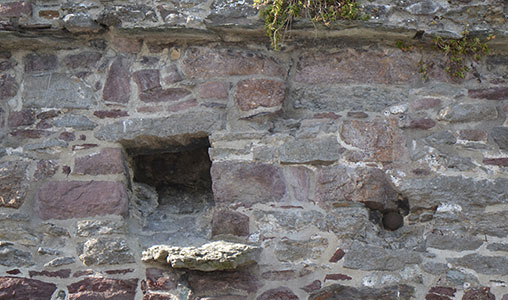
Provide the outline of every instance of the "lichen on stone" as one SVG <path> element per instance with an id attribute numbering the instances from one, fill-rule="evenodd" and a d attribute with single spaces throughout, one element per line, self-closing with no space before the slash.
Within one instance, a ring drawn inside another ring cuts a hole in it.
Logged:
<path id="1" fill-rule="evenodd" d="M 167 245 L 155 245 L 142 252 L 142 261 L 147 262 L 160 262 L 169 264 L 172 268 L 178 268 L 205 271 L 230 270 L 256 263 L 261 250 L 259 247 L 252 246 L 244 244 L 221 241 L 210 242 L 199 247 L 182 247 Z"/>

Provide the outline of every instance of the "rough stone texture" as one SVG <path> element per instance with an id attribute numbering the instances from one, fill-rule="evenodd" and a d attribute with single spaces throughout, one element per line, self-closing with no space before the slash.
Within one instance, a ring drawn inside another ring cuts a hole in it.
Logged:
<path id="1" fill-rule="evenodd" d="M 256 300 L 297 300 L 299 299 L 289 288 L 285 287 L 280 287 L 275 289 L 271 289 L 266 291 L 256 298 Z"/>
<path id="2" fill-rule="evenodd" d="M 384 53 L 375 51 L 343 51 L 337 53 L 324 55 L 319 53 L 304 56 L 300 59 L 295 79 L 298 82 L 310 84 L 321 84 L 341 82 L 342 83 L 366 83 L 393 84 L 404 83 L 416 79 L 416 75 L 413 71 L 413 67 L 417 62 L 417 58 L 401 51 L 392 51 L 388 53 Z"/>
<path id="3" fill-rule="evenodd" d="M 104 148 L 98 153 L 92 154 L 87 156 L 81 157 L 76 158 L 73 172 L 77 174 L 97 175 L 102 174 L 117 174 L 126 172 L 126 168 L 122 151 L 120 148 Z"/>
<path id="4" fill-rule="evenodd" d="M 151 261 L 166 262 L 174 268 L 180 268 L 193 270 L 206 271 L 229 270 L 254 263 L 256 262 L 260 252 L 260 248 L 242 244 L 219 241 L 206 244 L 199 247 L 175 247 L 163 245 L 154 246 L 143 252 L 142 260 L 147 262 Z"/>
<path id="5" fill-rule="evenodd" d="M 130 263 L 135 262 L 132 252 L 124 239 L 116 238 L 91 238 L 84 242 L 79 252 L 79 257 L 83 264 L 87 265 L 120 264 Z"/>
<path id="6" fill-rule="evenodd" d="M 319 237 L 313 237 L 308 240 L 294 240 L 285 238 L 280 241 L 276 246 L 274 251 L 275 255 L 279 261 L 286 262 L 294 262 L 299 261 L 310 258 L 313 259 L 319 259 L 328 245 L 328 240 L 324 238 L 317 236 Z"/>
<path id="7" fill-rule="evenodd" d="M 475 287 L 477 288 L 472 288 L 465 291 L 464 295 L 461 300 L 494 300 L 496 299 L 495 295 L 490 292 L 490 288 L 486 287 Z"/>
<path id="8" fill-rule="evenodd" d="M 236 236 L 249 236 L 249 217 L 245 215 L 238 212 L 226 210 L 219 210 L 214 212 L 212 223 L 212 236 L 215 236 L 223 234 L 230 234 Z"/>
<path id="9" fill-rule="evenodd" d="M 260 53 L 245 51 L 240 51 L 221 49 L 197 48 L 192 48 L 187 51 L 183 62 L 184 66 L 183 71 L 188 78 L 209 78 L 227 76 L 252 75 L 255 74 L 278 77 L 284 77 L 286 72 L 284 67 L 277 63 L 277 61 Z"/>
<path id="10" fill-rule="evenodd" d="M 421 262 L 420 254 L 405 250 L 391 250 L 369 245 L 363 245 L 355 241 L 344 257 L 344 267 L 354 269 L 367 270 L 377 270 L 394 271 L 403 269 L 406 265 L 413 264 L 417 264 Z"/>
<path id="11" fill-rule="evenodd" d="M 468 92 L 468 96 L 474 98 L 481 98 L 491 100 L 504 100 L 508 99 L 508 87 L 494 87 L 496 88 L 477 89 L 469 90 Z"/>
<path id="12" fill-rule="evenodd" d="M 4 74 L 0 76 L 0 100 L 6 100 L 11 98 L 15 96 L 17 93 L 19 86 L 16 81 L 14 77 L 8 74 Z"/>
<path id="13" fill-rule="evenodd" d="M 0 4 L 0 18 L 20 17 L 24 16 L 28 16 L 32 14 L 32 5 L 27 1 L 14 1 L 16 2 L 11 2 Z"/>
<path id="14" fill-rule="evenodd" d="M 499 147 L 500 149 L 508 151 L 508 127 L 494 127 L 492 130 L 491 135 L 494 140 Z"/>
<path id="15" fill-rule="evenodd" d="M 27 172 L 27 169 L 30 163 L 22 161 L 12 161 L 0 163 L 0 207 L 4 207 L 19 208 L 24 203 L 27 193 L 27 189 L 29 185 L 29 180 Z"/>
<path id="16" fill-rule="evenodd" d="M 235 99 L 238 106 L 241 110 L 246 111 L 262 107 L 268 108 L 282 105 L 285 97 L 285 83 L 278 81 L 263 79 L 252 79 L 250 80 L 245 80 L 238 82 L 236 90 Z"/>
<path id="17" fill-rule="evenodd" d="M 141 136 L 153 136 L 162 137 L 175 136 L 187 134 L 202 135 L 210 133 L 214 130 L 219 130 L 222 126 L 222 114 L 212 111 L 201 111 L 199 112 L 192 112 L 185 115 L 177 115 L 161 118 L 140 118 L 114 122 L 102 127 L 95 132 L 95 135 L 98 139 L 110 141 L 131 140 Z"/>
<path id="18" fill-rule="evenodd" d="M 249 293 L 254 294 L 257 290 L 259 284 L 258 280 L 251 270 L 226 271 L 218 271 L 208 272 L 194 271 L 187 273 L 189 274 L 188 283 L 194 295 L 206 299 L 210 297 L 215 300 L 223 299 L 238 300 L 245 300 L 245 296 L 240 296 Z"/>
<path id="19" fill-rule="evenodd" d="M 212 164 L 211 172 L 215 202 L 218 207 L 236 206 L 251 206 L 256 203 L 279 202 L 285 194 L 286 189 L 281 170 L 275 166 L 267 164 L 234 162 L 221 162 Z"/>
<path id="20" fill-rule="evenodd" d="M 319 139 L 297 139 L 286 142 L 284 144 L 280 149 L 280 159 L 281 163 L 301 163 L 314 164 L 331 163 L 341 158 L 341 154 L 346 150 L 340 146 L 335 136 L 329 136 Z"/>
<path id="21" fill-rule="evenodd" d="M 129 64 L 126 58 L 119 57 L 112 63 L 104 86 L 103 93 L 103 98 L 105 101 L 119 103 L 128 103 L 130 96 L 130 80 L 131 76 L 129 70 Z"/>
<path id="22" fill-rule="evenodd" d="M 36 209 L 40 217 L 44 219 L 48 219 L 52 218 L 59 219 L 63 219 L 79 217 L 87 217 L 111 214 L 125 214 L 127 210 L 127 195 L 124 185 L 118 182 L 93 181 L 89 182 L 83 181 L 53 181 L 44 183 L 39 189 L 36 196 Z"/>
<path id="23" fill-rule="evenodd" d="M 102 278 L 87 278 L 83 280 L 67 286 L 69 300 L 101 299 L 117 299 L 134 300 L 138 279 L 132 279 L 122 280 Z"/>
<path id="24" fill-rule="evenodd" d="M 496 108 L 493 106 L 489 106 L 485 104 L 479 104 L 459 103 L 445 108 L 440 111 L 438 117 L 440 120 L 447 121 L 452 123 L 463 122 L 471 122 L 478 121 L 493 120 L 497 118 L 498 114 Z"/>
<path id="25" fill-rule="evenodd" d="M 469 254 L 459 258 L 452 258 L 448 259 L 449 262 L 456 265 L 475 270 L 477 272 L 482 274 L 495 275 L 502 275 L 508 273 L 508 258 L 504 256 L 486 256 L 475 254 Z"/>
<path id="26" fill-rule="evenodd" d="M 427 236 L 426 241 L 428 246 L 433 248 L 453 250 L 457 251 L 474 250 L 478 248 L 483 244 L 483 240 L 479 238 L 470 236 L 451 233 L 444 233 L 432 233 Z"/>
<path id="27" fill-rule="evenodd" d="M 174 272 L 170 270 L 166 270 L 154 268 L 146 268 L 146 285 L 144 288 L 145 289 L 157 291 L 168 291 L 176 288 L 178 284 L 178 275 Z M 143 289 L 143 284 L 141 288 Z"/>
<path id="28" fill-rule="evenodd" d="M 408 300 L 414 298 L 414 288 L 410 286 L 404 285 L 390 286 L 379 288 L 362 287 L 360 288 L 351 287 L 338 284 L 333 284 L 311 294 L 308 300 L 327 300 L 338 299 L 359 300 L 376 299 L 380 300 L 399 299 L 403 299 Z"/>
<path id="29" fill-rule="evenodd" d="M 28 299 L 35 300 L 48 300 L 56 289 L 56 285 L 53 283 L 47 283 L 39 280 L 15 277 L 0 277 L 0 299 L 24 300 Z"/>
<path id="30" fill-rule="evenodd" d="M 51 71 L 56 69 L 58 65 L 57 56 L 53 54 L 48 54 L 32 53 L 25 56 L 23 60 L 25 67 L 25 72 L 32 72 Z"/>
<path id="31" fill-rule="evenodd" d="M 77 228 L 76 235 L 83 237 L 88 237 L 102 235 L 121 234 L 125 233 L 125 230 L 123 222 L 114 220 L 84 220 L 77 222 Z"/>
<path id="32" fill-rule="evenodd" d="M 388 162 L 393 160 L 399 154 L 398 149 L 400 147 L 397 135 L 399 134 L 391 123 L 378 120 L 372 122 L 353 120 L 345 120 L 341 132 L 341 137 L 344 142 L 350 145 L 358 148 L 364 152 L 367 160 L 375 160 L 383 162 Z"/>
<path id="33" fill-rule="evenodd" d="M 24 79 L 24 87 L 23 92 L 24 106 L 38 108 L 88 108 L 95 104 L 96 100 L 92 89 L 83 82 L 74 78 L 70 74 L 55 73 L 47 75 L 27 75 Z"/>
<path id="34" fill-rule="evenodd" d="M 24 267 L 31 266 L 35 263 L 32 260 L 32 255 L 28 252 L 11 246 L 12 244 L 8 242 L 0 242 L 0 265 L 7 267 L 13 267 L 17 266 Z"/>

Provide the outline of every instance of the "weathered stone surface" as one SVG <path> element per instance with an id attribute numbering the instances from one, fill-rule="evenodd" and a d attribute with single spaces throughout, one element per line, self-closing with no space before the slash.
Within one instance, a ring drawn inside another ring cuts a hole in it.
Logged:
<path id="1" fill-rule="evenodd" d="M 102 148 L 100 152 L 89 155 L 83 157 L 79 157 L 75 159 L 75 165 L 73 173 L 78 174 L 97 175 L 126 173 L 126 168 L 123 153 L 120 148 Z"/>
<path id="2" fill-rule="evenodd" d="M 31 125 L 35 123 L 35 119 L 34 112 L 31 110 L 22 110 L 18 112 L 12 112 L 9 114 L 8 121 L 8 126 L 12 128 L 13 127 L 27 126 Z"/>
<path id="3" fill-rule="evenodd" d="M 508 243 L 492 243 L 487 246 L 487 248 L 488 250 L 493 251 L 501 251 L 508 252 Z"/>
<path id="4" fill-rule="evenodd" d="M 268 234 L 273 230 L 284 232 L 297 232 L 303 230 L 319 223 L 325 217 L 322 213 L 312 210 L 292 209 L 288 209 L 284 211 L 263 211 L 257 210 L 252 213 L 253 219 L 259 231 Z"/>
<path id="5" fill-rule="evenodd" d="M 252 75 L 257 74 L 278 77 L 284 77 L 286 73 L 285 67 L 275 60 L 262 54 L 257 52 L 206 48 L 190 48 L 186 53 L 183 63 L 183 72 L 189 78 L 209 78 L 227 76 Z"/>
<path id="6" fill-rule="evenodd" d="M 48 54 L 32 53 L 25 56 L 23 60 L 25 67 L 25 72 L 35 72 L 48 71 L 55 70 L 58 65 L 57 56 L 53 54 Z"/>
<path id="7" fill-rule="evenodd" d="M 89 108 L 96 103 L 93 89 L 80 80 L 68 74 L 56 73 L 42 75 L 27 75 L 24 80 L 23 101 L 25 107 L 44 108 Z"/>
<path id="8" fill-rule="evenodd" d="M 242 111 L 246 111 L 263 107 L 265 108 L 278 107 L 282 105 L 285 97 L 285 89 L 286 91 L 285 83 L 281 81 L 270 80 L 266 79 L 247 79 L 239 82 L 236 90 L 235 99 L 238 106 Z"/>
<path id="9" fill-rule="evenodd" d="M 457 290 L 454 288 L 447 287 L 441 286 L 437 286 L 431 288 L 426 296 L 425 300 L 447 300 L 452 299 L 449 297 L 454 297 Z"/>
<path id="10" fill-rule="evenodd" d="M 228 161 L 229 162 L 218 162 L 212 164 L 211 172 L 215 202 L 218 207 L 233 207 L 244 206 L 249 207 L 256 203 L 279 202 L 285 194 L 286 189 L 281 170 L 277 167 L 273 165 L 257 163 L 248 163 Z"/>
<path id="11" fill-rule="evenodd" d="M 173 300 L 177 299 L 173 296 L 168 294 L 162 294 L 149 292 L 145 294 L 144 293 L 142 300 Z"/>
<path id="12" fill-rule="evenodd" d="M 482 274 L 493 275 L 503 275 L 508 273 L 508 258 L 505 256 L 484 256 L 477 254 L 469 254 L 459 258 L 450 258 L 446 260 L 454 265 L 461 266 L 467 268 L 472 269 L 477 272 Z"/>
<path id="13" fill-rule="evenodd" d="M 413 299 L 415 292 L 415 288 L 410 286 L 404 285 L 389 286 L 377 288 L 365 287 L 358 288 L 346 286 L 338 284 L 333 284 L 311 294 L 308 300 L 328 300 L 337 299 L 360 300 L 376 299 L 377 300 L 390 300 L 395 299 L 408 300 Z"/>
<path id="14" fill-rule="evenodd" d="M 474 287 L 476 288 L 471 288 L 466 290 L 463 297 L 462 296 L 462 300 L 494 300 L 496 299 L 495 295 L 490 292 L 490 288 L 488 287 Z"/>
<path id="15" fill-rule="evenodd" d="M 210 272 L 211 271 L 235 269 L 250 264 L 256 263 L 261 249 L 257 247 L 241 244 L 218 241 L 206 244 L 199 247 L 175 247 L 164 245 L 154 246 L 143 252 L 142 260 L 146 262 L 155 261 L 168 263 L 171 267 Z"/>
<path id="16" fill-rule="evenodd" d="M 114 118 L 125 117 L 129 116 L 128 112 L 126 111 L 121 110 L 117 109 L 112 109 L 114 110 L 104 111 L 95 111 L 93 115 L 101 119 L 110 118 Z"/>
<path id="17" fill-rule="evenodd" d="M 240 2 L 229 0 L 214 0 L 211 7 L 212 9 L 210 15 L 207 17 L 206 22 L 216 25 L 241 24 L 249 25 L 253 22 L 252 17 L 255 17 L 258 13 L 257 9 L 253 7 L 253 1 Z"/>
<path id="18" fill-rule="evenodd" d="M 56 285 L 52 283 L 48 283 L 33 279 L 14 277 L 6 276 L 8 277 L 0 277 L 0 299 L 19 300 L 24 300 L 28 299 L 33 300 L 49 300 L 56 289 Z"/>
<path id="19" fill-rule="evenodd" d="M 209 297 L 214 300 L 230 299 L 231 300 L 244 300 L 248 299 L 238 295 L 244 295 L 247 293 L 255 293 L 259 284 L 257 279 L 251 270 L 245 269 L 246 270 L 204 272 L 200 271 L 192 271 L 188 272 L 188 283 L 194 295 L 199 296 L 205 299 Z"/>
<path id="20" fill-rule="evenodd" d="M 93 130 L 97 125 L 85 116 L 81 115 L 73 114 L 67 114 L 65 115 L 59 119 L 53 121 L 53 125 L 59 127 L 66 127 L 75 129 L 80 130 Z"/>
<path id="21" fill-rule="evenodd" d="M 135 260 L 131 251 L 125 240 L 120 238 L 91 238 L 84 242 L 80 250 L 79 257 L 82 262 L 87 266 L 92 265 L 117 264 L 133 263 Z"/>
<path id="22" fill-rule="evenodd" d="M 504 211 L 499 212 L 495 212 L 478 214 L 472 214 L 472 224 L 475 225 L 471 227 L 472 234 L 489 235 L 499 237 L 504 237 L 508 236 L 508 222 L 503 222 L 504 218 L 502 217 L 507 213 Z M 505 196 L 500 196 L 501 200 Z"/>
<path id="23" fill-rule="evenodd" d="M 500 149 L 508 151 L 508 127 L 494 127 L 492 130 L 491 135 L 494 140 L 499 147 Z"/>
<path id="24" fill-rule="evenodd" d="M 64 265 L 68 265 L 72 264 L 76 262 L 76 259 L 73 257 L 67 256 L 69 257 L 58 257 L 52 260 L 45 264 L 44 263 L 44 267 L 59 267 Z"/>
<path id="25" fill-rule="evenodd" d="M 67 14 L 62 20 L 63 25 L 65 29 L 66 29 L 72 33 L 95 33 L 99 32 L 102 28 L 88 13 L 80 12 L 76 12 L 78 13 Z"/>
<path id="26" fill-rule="evenodd" d="M 156 88 L 140 93 L 139 97 L 141 101 L 146 102 L 165 102 L 176 101 L 182 99 L 191 94 L 191 92 L 184 88 L 170 88 L 164 89 L 160 88 Z"/>
<path id="27" fill-rule="evenodd" d="M 67 286 L 69 300 L 103 299 L 134 300 L 135 297 L 138 279 L 131 279 L 121 280 L 102 278 L 94 277 L 90 277 Z"/>
<path id="28" fill-rule="evenodd" d="M 249 236 L 249 217 L 241 213 L 233 211 L 227 210 L 219 210 L 214 212 L 212 223 L 212 236 L 215 236 L 223 234 L 229 234 L 237 236 Z"/>
<path id="29" fill-rule="evenodd" d="M 363 151 L 368 155 L 366 158 L 384 162 L 388 162 L 394 160 L 399 153 L 399 148 L 402 147 L 399 140 L 400 133 L 397 130 L 394 122 L 379 120 L 372 121 L 344 120 L 341 132 L 341 137 L 344 142 L 350 145 L 358 148 Z"/>
<path id="30" fill-rule="evenodd" d="M 10 161 L 1 163 L 0 164 L 0 207 L 4 207 L 19 208 L 24 203 L 29 185 L 28 170 L 30 164 L 28 162 L 20 161 Z"/>
<path id="31" fill-rule="evenodd" d="M 428 235 L 426 239 L 427 246 L 438 249 L 444 249 L 456 251 L 474 250 L 478 248 L 483 244 L 483 240 L 477 237 L 461 234 L 450 232 L 435 232 Z"/>
<path id="32" fill-rule="evenodd" d="M 328 245 L 328 240 L 324 238 L 319 236 L 315 236 L 308 240 L 296 240 L 285 238 L 281 239 L 276 245 L 274 252 L 275 255 L 278 260 L 284 262 L 294 262 L 309 259 L 319 259 L 327 247 Z"/>
<path id="33" fill-rule="evenodd" d="M 117 220 L 81 220 L 83 221 L 78 221 L 76 235 L 83 237 L 89 237 L 102 235 L 121 234 L 125 233 L 124 222 Z"/>
<path id="34" fill-rule="evenodd" d="M 210 81 L 212 82 L 207 82 L 200 85 L 199 88 L 199 96 L 204 99 L 227 99 L 229 95 L 229 83 L 225 83 L 220 81 Z"/>
<path id="35" fill-rule="evenodd" d="M 295 139 L 284 143 L 279 150 L 280 160 L 281 163 L 295 163 L 318 164 L 332 163 L 340 159 L 345 149 L 340 146 L 336 136 L 326 136 L 326 137 L 315 139 Z"/>
<path id="36" fill-rule="evenodd" d="M 495 87 L 493 88 L 486 88 L 469 90 L 468 92 L 468 96 L 472 98 L 482 98 L 490 100 L 504 100 L 508 99 L 508 87 Z"/>
<path id="37" fill-rule="evenodd" d="M 299 297 L 294 294 L 289 288 L 285 287 L 278 287 L 280 288 L 271 289 L 264 292 L 259 296 L 255 299 L 258 300 L 299 300 Z"/>
<path id="38" fill-rule="evenodd" d="M 114 122 L 103 126 L 96 131 L 95 135 L 98 139 L 110 141 L 131 140 L 141 136 L 149 136 L 164 137 L 191 134 L 197 136 L 209 135 L 213 130 L 220 130 L 223 126 L 223 114 L 215 111 L 198 111 L 196 112 L 189 112 L 183 115 L 177 114 L 162 118 L 137 118 Z"/>
<path id="39" fill-rule="evenodd" d="M 406 10 L 412 14 L 421 15 L 431 15 L 437 12 L 441 7 L 440 5 L 435 2 L 431 0 L 425 0 L 413 4 L 406 7 Z"/>
<path id="40" fill-rule="evenodd" d="M 433 108 L 435 108 L 441 105 L 441 100 L 437 98 L 420 98 L 422 99 L 418 99 L 412 103 L 411 104 L 411 108 L 415 111 L 425 110 Z"/>
<path id="41" fill-rule="evenodd" d="M 333 263 L 337 262 L 343 258 L 345 254 L 344 250 L 340 249 L 338 249 L 330 259 L 329 262 L 333 262 Z"/>
<path id="42" fill-rule="evenodd" d="M 63 60 L 64 65 L 69 68 L 74 69 L 84 68 L 85 69 L 91 69 L 97 67 L 98 64 L 102 56 L 103 55 L 99 52 L 88 51 L 84 51 L 79 53 L 66 56 Z"/>
<path id="43" fill-rule="evenodd" d="M 485 131 L 484 130 L 474 129 L 465 129 L 459 131 L 459 138 L 463 140 L 472 141 L 486 141 L 487 139 L 487 135 Z"/>
<path id="44" fill-rule="evenodd" d="M 145 288 L 142 281 L 142 289 L 158 291 L 168 291 L 176 288 L 178 284 L 179 276 L 174 271 L 170 270 L 166 270 L 154 268 L 146 268 L 146 277 Z"/>
<path id="45" fill-rule="evenodd" d="M 397 208 L 398 193 L 394 189 L 384 172 L 376 168 L 354 169 L 341 166 L 321 167 L 317 172 L 316 187 L 316 198 L 322 206 L 329 207 L 342 201 L 364 202 L 367 207 L 381 211 L 388 210 L 393 210 Z"/>
<path id="46" fill-rule="evenodd" d="M 508 192 L 505 187 L 508 185 L 508 180 L 502 178 L 498 178 L 494 180 L 477 180 L 470 178 L 466 178 L 455 176 L 440 176 L 432 178 L 423 178 L 403 180 L 398 188 L 400 192 L 412 201 L 422 207 L 430 207 L 444 203 L 455 203 L 460 205 L 469 206 L 474 201 L 475 205 L 480 206 L 495 204 L 505 203 Z"/>
<path id="47" fill-rule="evenodd" d="M 12 243 L 6 242 L 0 242 L 0 265 L 7 267 L 24 267 L 31 266 L 35 263 L 32 260 L 32 256 L 29 252 L 13 247 Z M 1 293 L 1 288 L 0 291 Z"/>
<path id="48" fill-rule="evenodd" d="M 133 73 L 133 78 L 138 87 L 139 91 L 141 92 L 145 92 L 152 89 L 161 88 L 160 81 L 160 74 L 159 70 L 155 69 L 146 69 L 148 70 L 143 70 L 137 71 Z"/>
<path id="49" fill-rule="evenodd" d="M 417 264 L 422 261 L 419 253 L 406 250 L 392 250 L 370 245 L 363 245 L 358 242 L 354 242 L 351 247 L 346 253 L 343 266 L 347 268 L 364 270 L 395 271 L 403 269 L 406 265 L 413 264 Z"/>
<path id="50" fill-rule="evenodd" d="M 197 100 L 195 99 L 190 99 L 184 101 L 169 105 L 167 108 L 167 111 L 170 112 L 178 112 L 190 109 L 197 106 L 198 104 Z"/>
<path id="51" fill-rule="evenodd" d="M 411 120 L 408 126 L 408 128 L 415 129 L 422 129 L 424 130 L 433 128 L 436 124 L 434 120 L 427 118 L 421 118 L 423 119 L 419 119 Z"/>
<path id="52" fill-rule="evenodd" d="M 323 280 L 324 282 L 332 280 L 352 280 L 352 277 L 349 276 L 345 274 L 326 274 L 324 280 Z"/>
<path id="53" fill-rule="evenodd" d="M 368 51 L 346 50 L 334 54 L 314 53 L 306 53 L 299 61 L 295 78 L 296 82 L 311 84 L 359 83 L 364 84 L 368 83 L 391 84 L 395 84 L 406 83 L 416 79 L 417 75 L 414 71 L 414 67 L 418 62 L 418 58 L 411 54 L 395 50 L 383 52 L 379 51 Z"/>
<path id="54" fill-rule="evenodd" d="M 320 280 L 316 280 L 311 283 L 301 288 L 303 290 L 309 293 L 310 293 L 317 290 L 321 289 L 321 282 Z"/>
<path id="55" fill-rule="evenodd" d="M 16 1 L 12 2 L 4 3 L 0 4 L 0 18 L 12 18 L 10 17 L 18 18 L 24 16 L 30 16 L 32 13 L 32 5 L 27 1 Z"/>
<path id="56" fill-rule="evenodd" d="M 40 242 L 41 237 L 35 230 L 31 229 L 28 223 L 29 219 L 27 215 L 15 213 L 11 214 L 3 213 L 0 216 L 0 241 L 10 241 L 18 245 L 29 246 L 37 246 Z"/>
<path id="57" fill-rule="evenodd" d="M 129 100 L 131 91 L 130 90 L 130 80 L 131 76 L 129 70 L 129 63 L 127 59 L 122 57 L 118 57 L 111 65 L 108 74 L 104 87 L 103 92 L 103 98 L 105 101 L 119 103 L 127 103 Z"/>
<path id="58" fill-rule="evenodd" d="M 36 196 L 36 210 L 42 219 L 51 219 L 49 218 L 62 219 L 84 217 L 112 214 L 124 214 L 127 210 L 127 195 L 124 184 L 117 182 L 95 181 L 88 182 L 83 181 L 51 181 L 43 184 L 39 189 Z"/>
<path id="59" fill-rule="evenodd" d="M 460 103 L 450 106 L 446 107 L 441 110 L 438 115 L 438 119 L 443 121 L 447 121 L 452 123 L 465 122 L 471 122 L 480 121 L 493 120 L 497 119 L 498 115 L 497 110 L 495 106 L 489 106 L 485 104 L 478 104 Z"/>
<path id="60" fill-rule="evenodd" d="M 14 77 L 8 74 L 4 74 L 0 76 L 0 100 L 6 100 L 11 98 L 15 96 L 17 93 L 19 86 Z"/>
<path id="61" fill-rule="evenodd" d="M 391 86 L 390 88 L 381 86 L 349 85 L 338 86 L 326 85 L 318 85 L 304 86 L 292 84 L 287 99 L 295 109 L 309 109 L 313 111 L 341 111 L 345 110 L 364 111 L 382 112 L 391 106 L 406 102 L 409 95 L 407 90 Z"/>

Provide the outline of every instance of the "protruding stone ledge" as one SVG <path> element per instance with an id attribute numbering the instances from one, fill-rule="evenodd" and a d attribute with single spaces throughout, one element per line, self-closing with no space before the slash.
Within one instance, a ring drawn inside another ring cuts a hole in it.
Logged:
<path id="1" fill-rule="evenodd" d="M 256 263 L 262 248 L 238 243 L 233 243 L 222 241 L 218 241 L 205 244 L 199 247 L 180 247 L 168 245 L 159 245 L 153 246 L 143 252 L 142 261 L 147 262 L 153 262 L 153 261 L 166 263 L 174 268 L 204 271 L 230 270 Z"/>

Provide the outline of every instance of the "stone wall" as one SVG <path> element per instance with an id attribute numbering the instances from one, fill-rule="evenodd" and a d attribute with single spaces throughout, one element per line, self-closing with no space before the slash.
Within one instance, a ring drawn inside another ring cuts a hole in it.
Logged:
<path id="1" fill-rule="evenodd" d="M 138 299 L 266 300 L 273 299 L 508 299 L 508 42 L 507 6 L 504 0 L 418 1 L 360 1 L 372 19 L 317 29 L 305 22 L 297 23 L 282 52 L 270 51 L 261 20 L 248 1 L 217 0 L 159 1 L 89 1 L 35 0 L 0 2 L 0 299 Z M 395 47 L 397 40 L 424 44 L 434 36 L 458 37 L 464 28 L 482 36 L 496 34 L 491 53 L 462 80 L 446 75 L 444 58 L 429 46 L 406 52 Z M 167 248 L 141 253 L 152 246 L 197 247 L 213 241 L 226 241 L 249 245 L 216 250 Z M 193 265 L 198 261 L 219 254 L 225 256 L 204 268 Z M 168 252 L 192 253 L 169 266 Z M 430 64 L 426 81 L 417 70 L 422 58 Z M 256 249 L 256 256 L 239 256 L 246 249 Z"/>

